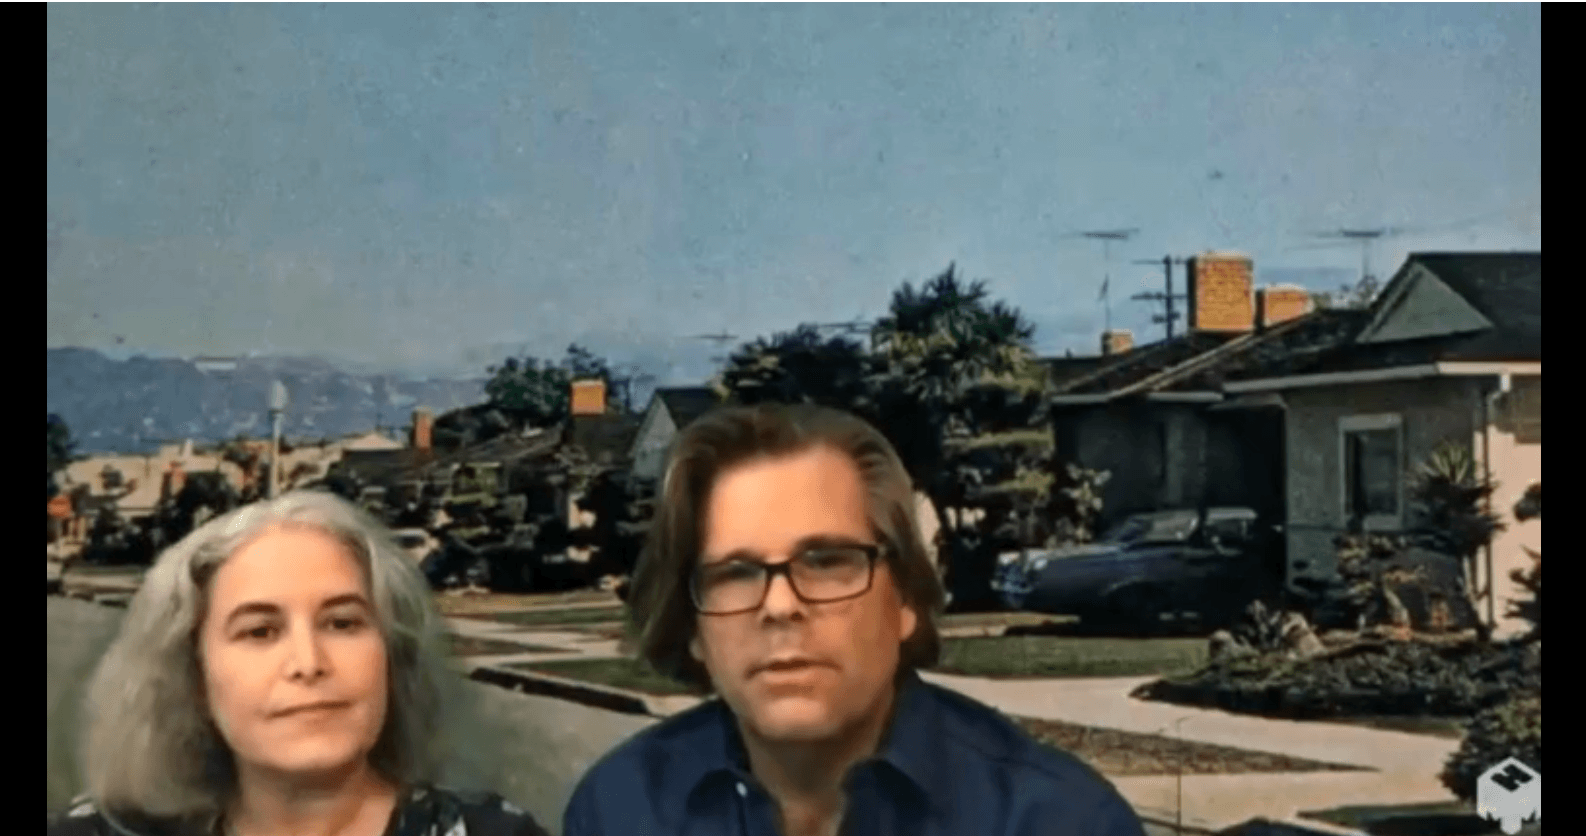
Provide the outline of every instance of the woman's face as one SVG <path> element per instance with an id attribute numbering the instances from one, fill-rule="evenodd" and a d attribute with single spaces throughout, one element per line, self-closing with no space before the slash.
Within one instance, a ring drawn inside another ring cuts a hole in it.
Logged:
<path id="1" fill-rule="evenodd" d="M 387 711 L 387 658 L 363 571 L 353 556 L 335 539 L 313 528 L 272 528 L 233 554 L 214 575 L 200 639 L 208 708 L 242 771 L 302 777 L 340 772 L 363 765 L 379 737 Z"/>

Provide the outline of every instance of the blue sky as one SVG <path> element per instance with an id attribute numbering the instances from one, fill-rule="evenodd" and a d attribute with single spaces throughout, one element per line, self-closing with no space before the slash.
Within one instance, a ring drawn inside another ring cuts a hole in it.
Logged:
<path id="1" fill-rule="evenodd" d="M 1540 248 L 1540 5 L 958 5 L 203 5 L 48 5 L 48 343 L 157 354 L 311 354 L 388 369 L 448 375 L 482 368 L 510 347 L 554 355 L 575 340 L 676 383 L 701 379 L 716 348 L 690 336 L 723 330 L 747 338 L 814 322 L 877 316 L 899 283 L 927 279 L 952 262 L 1030 315 L 1042 353 L 1094 353 L 1104 314 L 1096 298 L 1106 266 L 1099 243 L 1064 235 L 1090 229 L 1139 228 L 1112 256 L 1112 323 L 1148 341 L 1162 334 L 1133 292 L 1160 289 L 1161 269 L 1128 262 L 1223 248 L 1249 252 L 1262 282 L 1296 280 L 1325 290 L 1359 273 L 1359 248 L 1303 249 L 1315 232 L 1342 227 L 1407 227 L 1375 248 L 1375 273 L 1388 275 L 1410 250 Z"/>

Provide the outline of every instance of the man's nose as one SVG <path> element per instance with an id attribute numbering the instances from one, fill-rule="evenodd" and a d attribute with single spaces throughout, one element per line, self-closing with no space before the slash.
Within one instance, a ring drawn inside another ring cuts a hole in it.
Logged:
<path id="1" fill-rule="evenodd" d="M 794 590 L 791 579 L 786 573 L 771 577 L 762 608 L 765 614 L 770 617 L 787 617 L 803 611 L 805 606 Z"/>

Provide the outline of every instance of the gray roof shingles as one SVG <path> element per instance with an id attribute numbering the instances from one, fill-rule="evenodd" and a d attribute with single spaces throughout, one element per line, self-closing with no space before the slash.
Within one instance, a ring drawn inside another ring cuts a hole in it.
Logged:
<path id="1" fill-rule="evenodd" d="M 720 405 L 719 399 L 712 389 L 705 387 L 675 387 L 658 389 L 656 393 L 667 409 L 678 429 L 680 429 Z"/>

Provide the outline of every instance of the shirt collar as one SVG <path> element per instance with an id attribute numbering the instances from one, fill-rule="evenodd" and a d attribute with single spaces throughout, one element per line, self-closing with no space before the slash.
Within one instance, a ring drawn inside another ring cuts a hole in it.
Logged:
<path id="1" fill-rule="evenodd" d="M 942 735 L 935 701 L 928 684 L 912 671 L 900 676 L 891 720 L 875 756 L 861 762 L 861 769 L 866 765 L 884 765 L 903 777 L 926 804 L 941 808 L 948 804 L 953 788 L 951 766 L 942 755 Z M 718 697 L 702 705 L 703 712 L 696 736 L 686 742 L 687 749 L 668 769 L 680 783 L 675 797 L 692 799 L 694 794 L 723 783 L 753 780 L 746 751 L 734 715 Z"/>

